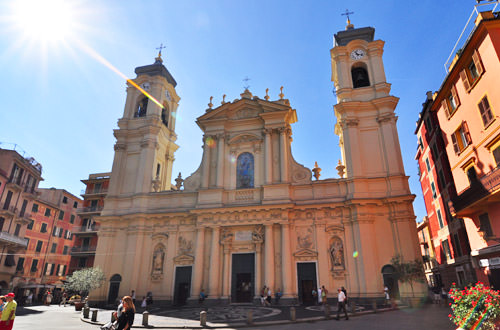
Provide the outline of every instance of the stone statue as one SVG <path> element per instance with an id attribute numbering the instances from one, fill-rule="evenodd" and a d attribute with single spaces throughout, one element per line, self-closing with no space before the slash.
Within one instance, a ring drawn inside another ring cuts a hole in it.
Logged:
<path id="1" fill-rule="evenodd" d="M 252 241 L 257 242 L 263 242 L 264 240 L 264 231 L 263 226 L 259 225 L 261 226 L 256 226 L 252 233 Z"/>
<path id="2" fill-rule="evenodd" d="M 163 274 L 163 267 L 165 255 L 165 250 L 163 246 L 162 245 L 158 245 L 155 249 L 153 255 L 153 265 L 152 270 L 153 274 Z"/>
<path id="3" fill-rule="evenodd" d="M 184 238 L 185 237 L 179 236 L 178 242 L 179 244 L 179 249 L 181 254 L 188 255 L 192 253 L 192 250 L 193 246 L 192 241 L 189 241 Z"/>
<path id="4" fill-rule="evenodd" d="M 339 237 L 335 236 L 330 239 L 329 255 L 330 254 L 332 269 L 344 269 L 345 267 L 344 260 L 343 245 L 342 241 Z"/>

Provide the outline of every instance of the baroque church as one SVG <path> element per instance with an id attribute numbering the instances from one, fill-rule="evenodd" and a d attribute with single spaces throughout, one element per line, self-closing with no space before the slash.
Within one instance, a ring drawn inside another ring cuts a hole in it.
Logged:
<path id="1" fill-rule="evenodd" d="M 176 82 L 159 57 L 154 64 L 135 68 L 137 77 L 128 84 L 125 110 L 115 131 L 116 143 L 109 190 L 102 213 L 98 220 L 101 224 L 95 262 L 105 273 L 107 280 L 103 286 L 90 294 L 89 300 L 96 303 L 114 303 L 116 299 L 135 290 L 139 297 L 153 291 L 155 301 L 176 304 L 197 302 L 201 289 L 208 295 L 207 303 L 251 302 L 258 298 L 263 285 L 282 292 L 282 299 L 290 303 L 308 303 L 312 301 L 312 289 L 324 285 L 329 291 L 329 297 L 335 297 L 337 287 L 344 286 L 351 297 L 359 300 L 381 298 L 386 284 L 394 295 L 407 295 L 410 289 L 397 281 L 390 259 L 399 254 L 406 260 L 415 260 L 419 255 L 411 191 L 404 170 L 397 130 L 395 110 L 399 98 L 390 95 L 391 86 L 386 80 L 382 58 L 384 41 L 374 39 L 374 28 L 354 28 L 350 23 L 346 29 L 335 34 L 334 47 L 330 50 L 332 77 L 337 96 L 335 132 L 339 137 L 343 163 L 338 165 L 340 179 L 313 180 L 311 170 L 296 162 L 291 152 L 292 126 L 298 119 L 296 111 L 281 92 L 279 99 L 259 98 L 246 89 L 238 99 L 208 109 L 195 121 L 203 132 L 203 156 L 199 168 L 182 182 L 181 177 L 172 185 L 172 166 L 176 149 L 176 113 L 180 98 L 176 92 Z"/>

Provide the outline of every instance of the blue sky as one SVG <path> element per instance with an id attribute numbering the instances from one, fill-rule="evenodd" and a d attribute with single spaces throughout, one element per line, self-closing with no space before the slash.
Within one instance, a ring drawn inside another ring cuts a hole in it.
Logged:
<path id="1" fill-rule="evenodd" d="M 67 0 L 72 10 L 74 27 L 63 41 L 42 42 L 14 21 L 13 1 L 0 1 L 0 87 L 2 98 L 0 114 L 0 142 L 16 143 L 43 165 L 43 187 L 63 188 L 77 195 L 85 187 L 80 181 L 92 173 L 111 171 L 113 156 L 113 130 L 122 114 L 125 102 L 125 80 L 83 50 L 81 44 L 86 45 L 128 77 L 134 78 L 135 67 L 153 63 L 160 43 L 166 44 L 164 63 L 177 81 L 177 91 L 181 98 L 176 129 L 180 148 L 175 154 L 174 177 L 181 171 L 184 178 L 198 168 L 201 158 L 202 135 L 194 120 L 205 112 L 210 96 L 214 96 L 214 104 L 219 104 L 224 93 L 229 101 L 238 98 L 243 89 L 245 76 L 249 77 L 250 92 L 262 98 L 267 87 L 272 100 L 277 98 L 282 85 L 286 96 L 297 111 L 299 121 L 293 125 L 292 151 L 296 160 L 312 169 L 316 160 L 322 169 L 322 178 L 337 177 L 335 167 L 340 156 L 338 138 L 334 133 L 335 120 L 333 110 L 336 99 L 332 92 L 330 57 L 334 33 L 345 29 L 345 16 L 340 16 L 347 8 L 355 13 L 350 19 L 356 27 L 372 26 L 376 29 L 375 38 L 385 40 L 384 62 L 388 82 L 393 84 L 391 94 L 401 99 L 395 113 L 399 116 L 398 127 L 406 172 L 410 177 L 411 192 L 417 195 L 414 207 L 418 220 L 426 214 L 417 174 L 415 124 L 427 91 L 438 89 L 445 75 L 444 65 L 476 2 L 451 0 L 393 1 L 329 0 L 301 1 L 102 1 Z"/>

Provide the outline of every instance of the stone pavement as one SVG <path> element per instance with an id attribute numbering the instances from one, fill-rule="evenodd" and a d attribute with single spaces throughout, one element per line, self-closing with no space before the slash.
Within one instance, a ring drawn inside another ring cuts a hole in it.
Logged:
<path id="1" fill-rule="evenodd" d="M 363 314 L 354 317 L 350 317 L 349 321 L 322 320 L 321 316 L 311 317 L 308 322 L 304 319 L 298 323 L 292 323 L 282 320 L 269 320 L 265 317 L 255 319 L 255 325 L 251 327 L 240 321 L 208 323 L 215 329 L 219 328 L 232 329 L 261 329 L 264 324 L 268 330 L 289 329 L 305 329 L 303 330 L 336 328 L 343 329 L 368 329 L 372 330 L 399 329 L 411 330 L 422 329 L 434 329 L 451 330 L 456 329 L 448 319 L 449 308 L 437 306 L 426 306 L 420 309 L 409 309 L 397 310 L 374 314 Z M 80 313 L 75 311 L 73 307 L 60 307 L 53 305 L 51 306 L 37 306 L 24 309 L 20 307 L 14 326 L 14 330 L 27 329 L 44 329 L 57 330 L 88 329 L 98 330 L 100 326 L 82 322 Z M 200 329 L 199 320 L 183 319 L 173 316 L 150 315 L 150 324 L 159 327 Z M 101 311 L 98 320 L 106 323 L 110 318 L 111 311 Z M 140 326 L 142 322 L 141 314 L 137 314 L 134 328 Z M 276 313 L 275 308 L 270 308 L 272 312 L 263 311 L 264 314 Z M 224 313 L 232 313 L 232 309 L 226 309 Z M 237 319 L 233 316 L 229 315 L 229 319 Z M 240 306 L 232 306 L 237 310 Z"/>

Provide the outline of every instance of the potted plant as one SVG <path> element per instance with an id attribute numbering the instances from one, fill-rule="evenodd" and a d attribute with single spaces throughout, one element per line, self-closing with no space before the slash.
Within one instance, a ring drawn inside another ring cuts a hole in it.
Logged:
<path id="1" fill-rule="evenodd" d="M 90 291 L 94 290 L 102 286 L 104 282 L 105 278 L 103 271 L 97 267 L 95 268 L 87 268 L 73 272 L 73 274 L 67 279 L 67 283 L 65 285 L 65 289 L 69 291 L 73 291 L 80 292 L 81 296 L 76 295 L 80 298 L 78 302 L 78 300 L 74 300 L 75 310 L 80 311 L 86 303 L 82 299 L 82 297 L 86 297 Z"/>
<path id="2" fill-rule="evenodd" d="M 452 309 L 452 313 L 448 315 L 451 321 L 460 329 L 467 330 L 471 329 L 492 330 L 497 329 L 497 325 L 500 320 L 500 295 L 499 291 L 494 290 L 480 282 L 475 285 L 461 290 L 453 284 L 449 292 L 452 302 L 450 305 Z"/>
<path id="3" fill-rule="evenodd" d="M 399 281 L 403 283 L 407 283 L 411 286 L 412 296 L 409 300 L 411 306 L 416 306 L 420 302 L 421 298 L 415 297 L 414 290 L 414 283 L 425 283 L 425 275 L 422 260 L 418 258 L 414 260 L 406 261 L 403 260 L 402 256 L 396 255 L 391 259 L 391 263 L 394 268 Z"/>

